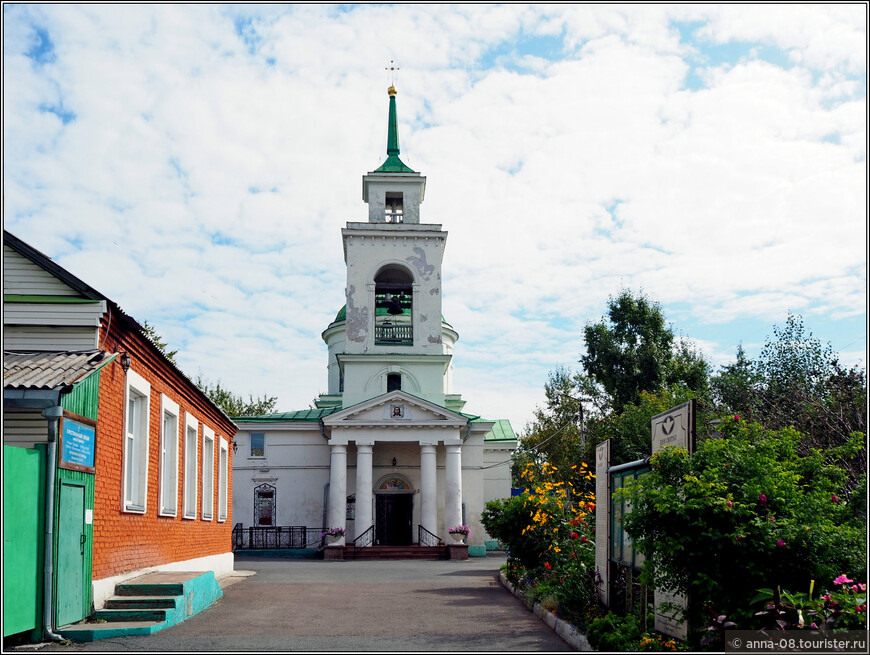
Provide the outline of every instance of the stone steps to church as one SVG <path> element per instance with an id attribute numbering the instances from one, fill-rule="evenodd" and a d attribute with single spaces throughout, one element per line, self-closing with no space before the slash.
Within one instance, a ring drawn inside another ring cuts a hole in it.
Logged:
<path id="1" fill-rule="evenodd" d="M 352 546 L 344 546 L 344 560 L 379 559 L 383 560 L 396 559 L 435 559 L 446 558 L 447 551 L 446 546 L 439 547 L 421 546 L 414 545 L 408 546 L 372 546 L 356 548 Z"/>

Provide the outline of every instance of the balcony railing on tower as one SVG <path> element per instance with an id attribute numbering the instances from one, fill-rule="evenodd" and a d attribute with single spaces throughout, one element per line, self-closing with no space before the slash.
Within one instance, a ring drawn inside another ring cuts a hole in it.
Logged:
<path id="1" fill-rule="evenodd" d="M 413 326 L 408 324 L 375 324 L 375 345 L 413 345 Z"/>

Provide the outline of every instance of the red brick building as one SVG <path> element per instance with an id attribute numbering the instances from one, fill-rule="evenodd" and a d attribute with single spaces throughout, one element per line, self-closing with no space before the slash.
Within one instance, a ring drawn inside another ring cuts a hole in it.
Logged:
<path id="1" fill-rule="evenodd" d="M 216 577 L 233 569 L 231 508 L 234 423 L 154 345 L 137 322 L 106 297 L 13 235 L 4 233 L 4 447 L 47 448 L 46 493 L 54 507 L 51 517 L 55 542 L 40 555 L 57 565 L 45 597 L 51 599 L 51 628 L 81 620 L 113 593 L 115 584 L 145 572 L 163 570 L 214 571 Z"/>

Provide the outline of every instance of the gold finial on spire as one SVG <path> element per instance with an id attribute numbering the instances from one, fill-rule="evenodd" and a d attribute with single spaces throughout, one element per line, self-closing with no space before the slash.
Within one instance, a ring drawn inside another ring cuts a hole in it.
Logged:
<path id="1" fill-rule="evenodd" d="M 399 67 L 394 66 L 394 62 L 392 59 L 389 67 L 385 68 L 385 70 L 389 71 L 389 76 L 390 86 L 388 89 L 388 95 L 392 97 L 396 95 L 397 91 L 394 85 L 394 77 L 393 72 L 401 69 L 397 68 Z"/>

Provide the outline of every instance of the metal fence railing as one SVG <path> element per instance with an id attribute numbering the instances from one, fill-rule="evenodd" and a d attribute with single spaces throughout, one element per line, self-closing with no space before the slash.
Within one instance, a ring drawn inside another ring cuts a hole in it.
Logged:
<path id="1" fill-rule="evenodd" d="M 240 522 L 234 526 L 232 533 L 232 540 L 233 550 L 295 549 L 318 548 L 321 543 L 321 536 L 324 528 L 319 527 L 295 526 L 255 526 L 245 527 Z"/>

